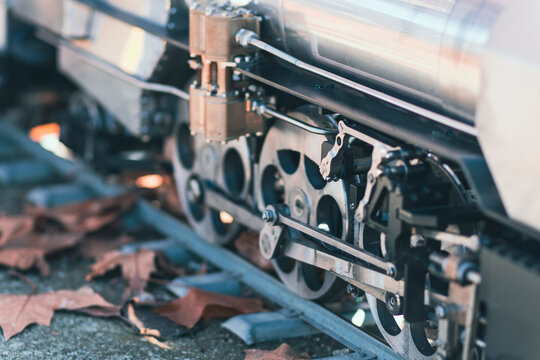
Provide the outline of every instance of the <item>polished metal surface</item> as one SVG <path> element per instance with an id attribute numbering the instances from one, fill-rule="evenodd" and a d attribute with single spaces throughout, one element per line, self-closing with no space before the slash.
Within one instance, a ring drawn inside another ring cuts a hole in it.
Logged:
<path id="1" fill-rule="evenodd" d="M 454 119 L 424 108 L 364 85 L 302 61 L 260 40 L 257 34 L 251 31 L 242 28 L 236 35 L 236 39 L 238 43 L 246 47 L 254 47 L 272 54 L 275 56 L 292 64 L 300 69 L 305 70 L 314 74 L 354 89 L 364 94 L 371 96 L 408 111 L 470 135 L 476 136 L 477 132 L 474 126 L 468 125 Z"/>
<path id="2" fill-rule="evenodd" d="M 85 27 L 88 36 L 66 36 L 65 32 L 57 34 L 64 38 L 59 43 L 59 69 L 107 108 L 133 134 L 143 134 L 148 130 L 143 123 L 144 110 L 141 98 L 143 91 L 150 91 L 170 94 L 185 100 L 190 99 L 187 93 L 172 86 L 155 83 L 150 80 L 158 68 L 166 50 L 166 42 L 159 37 L 101 12 L 92 10 L 88 23 Z M 166 28 L 169 18 L 170 0 L 147 0 L 134 3 L 124 0 L 108 0 L 109 5 Z M 73 1 L 77 8 L 91 9 L 86 5 Z M 73 19 L 73 11 L 64 15 L 64 19 Z M 51 12 L 57 10 L 55 7 L 42 9 Z M 26 2 L 31 0 L 16 0 Z"/>
<path id="3" fill-rule="evenodd" d="M 318 166 L 321 156 L 321 142 L 325 140 L 325 136 L 307 132 L 301 128 L 284 121 L 276 121 L 268 132 L 261 152 L 255 184 L 255 193 L 257 197 L 257 204 L 262 212 L 269 205 L 284 203 L 290 208 L 292 217 L 320 230 L 327 231 L 344 241 L 349 240 L 352 232 L 352 218 L 348 208 L 347 185 L 343 182 L 327 182 L 319 175 Z M 335 274 L 319 272 L 314 266 L 283 257 L 272 261 L 279 277 L 291 290 L 307 298 L 314 299 L 322 299 L 331 297 L 344 288 Z M 332 122 L 317 113 L 317 109 L 312 106 L 306 106 L 286 115 L 309 125 L 319 127 L 331 127 Z"/>
<path id="4" fill-rule="evenodd" d="M 13 13 L 17 16 L 25 20 L 43 27 L 54 33 L 62 36 L 66 38 L 84 38 L 89 36 L 89 26 L 91 19 L 91 9 L 84 5 L 80 4 L 74 0 L 12 0 L 10 6 Z"/>
<path id="5" fill-rule="evenodd" d="M 68 52 L 72 56 L 92 66 L 140 89 L 160 93 L 164 93 L 172 95 L 186 101 L 189 101 L 190 97 L 189 93 L 180 89 L 169 85 L 144 81 L 137 78 L 124 72 L 113 65 L 79 48 L 74 46 L 67 42 L 61 42 L 59 48 L 61 52 Z"/>
<path id="6" fill-rule="evenodd" d="M 8 40 L 7 36 L 8 28 L 8 4 L 9 6 L 8 0 L 0 0 L 0 54 L 3 53 L 7 50 Z"/>
<path id="7" fill-rule="evenodd" d="M 473 122 L 476 102 L 481 90 L 482 57 L 484 47 L 489 38 L 491 27 L 504 6 L 503 0 L 344 0 L 340 1 L 320 0 L 285 0 L 278 2 L 271 0 L 256 1 L 255 9 L 267 15 L 271 21 L 262 40 L 270 39 L 275 46 L 306 62 L 339 72 L 351 79 L 358 79 L 377 85 L 383 90 L 389 90 Z"/>
<path id="8" fill-rule="evenodd" d="M 512 0 L 508 4 L 494 27 L 484 56 L 483 91 L 478 101 L 476 124 L 479 130 L 479 141 L 509 217 L 540 231 L 540 162 L 534 160 L 538 154 L 538 135 L 540 131 L 540 24 L 540 1 Z"/>
<path id="9" fill-rule="evenodd" d="M 102 13 L 94 12 L 89 28 L 89 38 L 71 41 L 74 45 L 116 66 L 125 72 L 146 80 L 151 77 L 165 50 L 166 43 L 159 37 L 148 33 L 141 29 L 125 23 L 117 19 Z M 131 13 L 141 16 L 165 27 L 168 21 L 170 4 L 169 0 L 144 0 L 130 3 L 129 9 Z M 108 4 L 121 8 L 128 8 L 125 0 L 109 0 Z"/>

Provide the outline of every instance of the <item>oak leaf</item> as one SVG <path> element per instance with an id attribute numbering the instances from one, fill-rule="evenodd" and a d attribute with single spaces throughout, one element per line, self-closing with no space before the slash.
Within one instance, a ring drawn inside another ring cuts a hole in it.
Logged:
<path id="1" fill-rule="evenodd" d="M 297 354 L 287 343 L 282 343 L 277 349 L 270 351 L 266 350 L 252 349 L 245 350 L 246 355 L 245 360 L 303 360 L 310 359 L 310 356 L 305 352 L 301 354 Z"/>
<path id="2" fill-rule="evenodd" d="M 83 287 L 78 290 L 62 290 L 51 292 L 38 294 L 0 295 L 0 325 L 3 329 L 4 337 L 6 341 L 23 330 L 30 324 L 37 324 L 49 326 L 55 310 L 78 310 L 92 307 L 117 308 L 116 306 L 106 301 L 98 294 L 88 287 Z"/>
<path id="3" fill-rule="evenodd" d="M 156 255 L 154 251 L 147 249 L 141 249 L 133 253 L 125 253 L 115 250 L 105 253 L 91 268 L 91 272 L 86 277 L 87 282 L 97 276 L 102 275 L 111 270 L 119 266 L 121 267 L 122 277 L 127 280 L 129 289 L 135 294 L 142 293 L 150 277 L 151 273 L 156 271 L 154 259 Z"/>
<path id="4" fill-rule="evenodd" d="M 194 327 L 201 318 L 208 320 L 215 318 L 229 317 L 242 314 L 265 311 L 261 300 L 254 298 L 243 298 L 225 295 L 211 292 L 192 287 L 185 296 L 181 298 L 159 307 L 153 310 L 158 314 L 164 316 L 177 323 L 190 329 Z"/>

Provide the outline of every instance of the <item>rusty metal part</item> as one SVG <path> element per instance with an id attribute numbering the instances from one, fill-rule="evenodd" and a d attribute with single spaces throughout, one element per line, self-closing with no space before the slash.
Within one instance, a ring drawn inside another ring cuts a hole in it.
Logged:
<path id="1" fill-rule="evenodd" d="M 197 79 L 190 88 L 191 105 L 190 122 L 191 132 L 203 134 L 210 141 L 227 141 L 244 135 L 262 132 L 263 117 L 252 111 L 249 93 L 245 90 L 246 84 L 239 80 L 233 81 L 233 70 L 236 65 L 235 58 L 243 58 L 251 53 L 236 42 L 235 35 L 239 29 L 247 28 L 259 34 L 259 19 L 250 12 L 243 9 L 229 6 L 203 6 L 196 4 L 190 8 L 190 54 L 195 59 L 190 62 L 191 67 L 197 71 Z"/>

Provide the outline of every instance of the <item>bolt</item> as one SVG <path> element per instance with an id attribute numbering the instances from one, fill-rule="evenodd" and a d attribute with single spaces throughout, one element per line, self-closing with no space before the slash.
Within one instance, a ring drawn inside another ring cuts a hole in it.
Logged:
<path id="1" fill-rule="evenodd" d="M 188 185 L 187 194 L 188 200 L 192 203 L 200 203 L 202 200 L 202 189 L 198 180 L 193 178 L 194 179 L 189 180 Z"/>
<path id="2" fill-rule="evenodd" d="M 397 275 L 397 270 L 394 265 L 390 266 L 387 270 L 387 275 L 393 278 Z"/>
<path id="3" fill-rule="evenodd" d="M 447 312 L 445 307 L 441 305 L 437 305 L 439 306 L 436 306 L 435 311 L 436 316 L 440 319 L 442 319 L 446 318 L 447 314 Z"/>
<path id="4" fill-rule="evenodd" d="M 361 296 L 362 292 L 359 288 L 351 284 L 347 284 L 346 291 L 352 296 L 356 298 L 360 296 Z"/>
<path id="5" fill-rule="evenodd" d="M 264 210 L 261 217 L 263 221 L 268 222 L 272 222 L 274 219 L 275 215 L 273 211 L 269 210 Z"/>

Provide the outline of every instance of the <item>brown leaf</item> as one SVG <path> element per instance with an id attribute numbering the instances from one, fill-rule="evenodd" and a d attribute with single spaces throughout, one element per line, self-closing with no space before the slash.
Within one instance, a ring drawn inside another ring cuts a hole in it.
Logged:
<path id="1" fill-rule="evenodd" d="M 93 235 L 86 237 L 84 240 L 80 242 L 76 249 L 78 254 L 82 257 L 88 259 L 94 259 L 94 260 L 102 258 L 104 254 L 117 249 L 122 246 L 134 240 L 126 234 L 123 234 L 119 236 Z"/>
<path id="2" fill-rule="evenodd" d="M 102 306 L 93 306 L 86 308 L 77 310 L 77 312 L 83 313 L 91 316 L 98 317 L 121 317 L 121 307 L 119 306 L 110 306 L 106 307 Z"/>
<path id="3" fill-rule="evenodd" d="M 157 198 L 160 203 L 162 208 L 176 216 L 181 217 L 185 215 L 181 205 L 180 199 L 178 194 L 176 186 L 172 177 L 168 175 L 163 175 L 163 185 L 157 189 Z"/>
<path id="4" fill-rule="evenodd" d="M 0 325 L 3 330 L 5 339 L 8 340 L 13 336 L 18 333 L 32 323 L 49 326 L 55 310 L 75 310 L 82 309 L 94 306 L 98 306 L 106 308 L 115 306 L 106 301 L 98 294 L 88 287 L 83 287 L 76 291 L 72 290 L 62 290 L 51 292 L 32 295 L 4 295 L 0 296 Z"/>
<path id="5" fill-rule="evenodd" d="M 261 269 L 266 270 L 272 270 L 273 268 L 272 264 L 270 260 L 264 258 L 261 253 L 259 247 L 259 233 L 254 231 L 244 231 L 235 241 L 234 245 L 242 256 L 248 259 Z"/>
<path id="6" fill-rule="evenodd" d="M 310 359 L 310 356 L 305 352 L 301 354 L 297 354 L 287 343 L 282 343 L 277 349 L 270 351 L 266 350 L 250 349 L 245 350 L 246 355 L 245 360 L 301 360 Z"/>
<path id="7" fill-rule="evenodd" d="M 153 301 L 150 304 L 142 303 L 135 301 L 131 301 L 124 305 L 123 311 L 125 315 L 124 319 L 137 329 L 139 334 L 145 336 L 151 336 L 163 339 L 168 339 L 175 338 L 184 334 L 188 331 L 186 328 L 175 323 L 166 317 L 159 315 L 152 311 L 152 308 L 156 305 Z"/>
<path id="8" fill-rule="evenodd" d="M 0 229 L 1 233 L 0 238 L 0 246 L 2 246 L 11 240 L 12 237 L 17 237 L 25 235 L 31 232 L 33 228 L 34 224 L 34 218 L 24 215 L 17 215 L 9 216 L 5 216 L 0 216 Z"/>
<path id="9" fill-rule="evenodd" d="M 0 264 L 11 267 L 17 268 L 21 270 L 28 270 L 36 265 L 43 275 L 49 275 L 49 267 L 45 260 L 45 256 L 65 249 L 71 247 L 80 241 L 85 236 L 81 233 L 38 234 L 34 234 L 36 233 L 16 238 L 12 238 L 9 242 L 0 248 Z"/>
<path id="10" fill-rule="evenodd" d="M 60 224 L 68 231 L 77 231 L 92 232 L 97 231 L 115 222 L 128 210 L 133 207 L 138 198 L 138 194 L 134 193 L 129 193 L 113 197 L 93 199 L 80 203 L 64 205 L 52 208 L 45 208 L 33 206 L 27 208 L 27 213 L 41 220 L 55 221 Z"/>
<path id="11" fill-rule="evenodd" d="M 242 314 L 265 311 L 261 299 L 250 299 L 231 296 L 210 292 L 196 288 L 191 288 L 185 296 L 153 310 L 158 314 L 166 317 L 178 324 L 192 329 L 201 318 L 207 320 L 218 317 L 229 317 Z"/>
<path id="12" fill-rule="evenodd" d="M 141 249 L 134 253 L 127 254 L 114 250 L 104 254 L 99 261 L 92 265 L 91 272 L 86 277 L 87 282 L 96 276 L 102 275 L 118 266 L 121 267 L 123 278 L 127 280 L 128 286 L 132 293 L 137 294 L 143 292 L 152 272 L 156 271 L 154 259 L 155 257 L 155 252 L 148 249 Z"/>
<path id="13" fill-rule="evenodd" d="M 184 268 L 180 267 L 176 267 L 172 265 L 166 255 L 162 252 L 156 252 L 156 263 L 159 270 L 160 275 L 170 277 L 174 277 L 185 276 L 186 272 Z"/>

